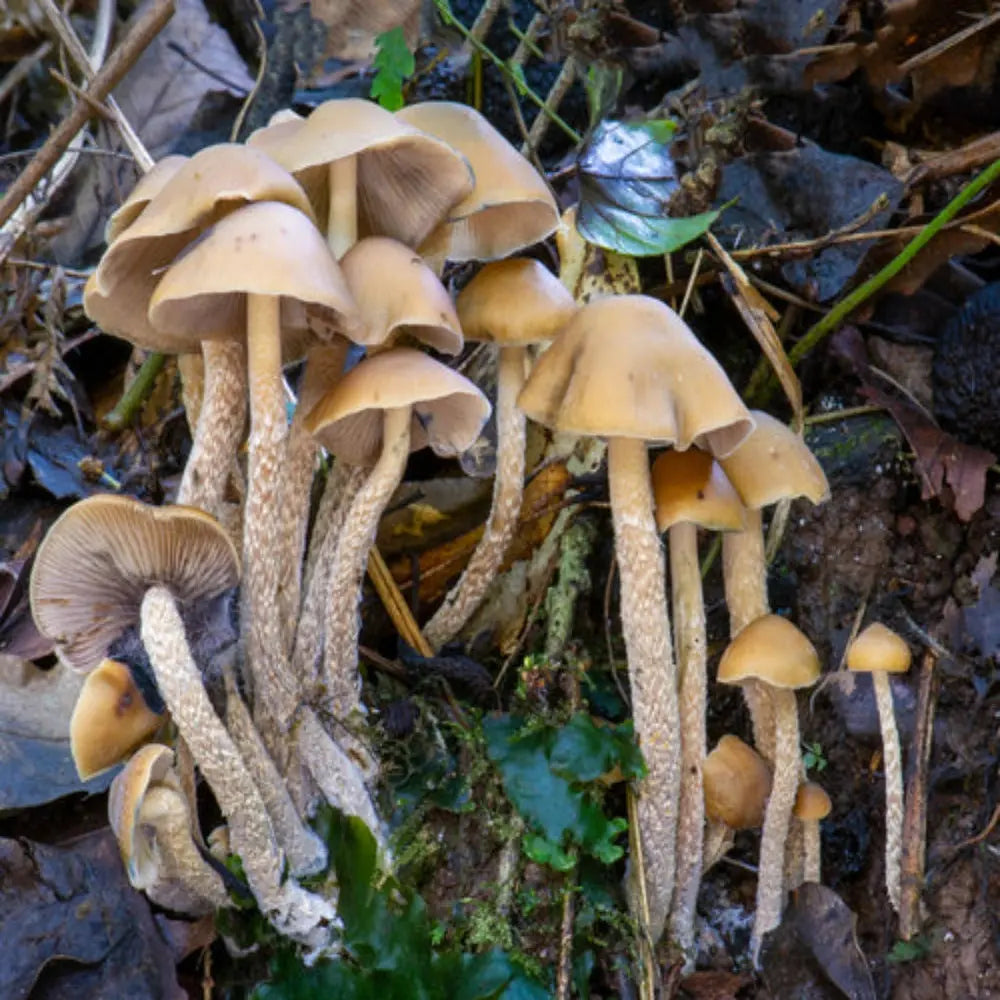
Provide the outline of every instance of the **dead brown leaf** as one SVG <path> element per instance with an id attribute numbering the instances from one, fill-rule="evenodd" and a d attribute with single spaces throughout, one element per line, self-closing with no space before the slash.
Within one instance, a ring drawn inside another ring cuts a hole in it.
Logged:
<path id="1" fill-rule="evenodd" d="M 750 976 L 733 973 L 705 971 L 693 973 L 682 980 L 680 986 L 681 996 L 693 1000 L 738 1000 L 742 992 L 753 982 Z"/>

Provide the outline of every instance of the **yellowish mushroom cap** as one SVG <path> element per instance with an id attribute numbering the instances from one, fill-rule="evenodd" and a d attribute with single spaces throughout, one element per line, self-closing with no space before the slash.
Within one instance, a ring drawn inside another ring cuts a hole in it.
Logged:
<path id="1" fill-rule="evenodd" d="M 680 317 L 660 301 L 641 295 L 622 295 L 592 301 L 581 308 L 537 363 L 518 400 L 518 407 L 532 419 L 553 429 L 580 435 L 637 438 L 653 443 L 672 444 L 682 451 L 695 444 L 717 455 L 727 455 L 739 446 L 753 428 L 753 421 L 720 365 L 700 343 Z"/>
<path id="2" fill-rule="evenodd" d="M 439 101 L 411 104 L 396 113 L 396 118 L 444 141 L 468 159 L 475 178 L 475 187 L 449 210 L 445 219 L 420 246 L 421 255 L 440 260 L 492 260 L 507 256 L 543 240 L 553 233 L 559 224 L 559 214 L 554 198 L 545 181 L 530 163 L 476 110 L 464 104 Z"/>
<path id="3" fill-rule="evenodd" d="M 373 465 L 382 451 L 383 411 L 412 405 L 411 434 L 411 452 L 429 445 L 438 455 L 453 456 L 469 448 L 475 441 L 490 412 L 490 404 L 480 390 L 465 377 L 418 350 L 402 347 L 391 349 L 367 358 L 350 371 L 320 401 L 307 416 L 305 425 L 333 455 L 350 464 Z"/>
<path id="4" fill-rule="evenodd" d="M 237 585 L 240 571 L 239 557 L 227 532 L 214 518 L 200 510 L 183 506 L 153 507 L 125 496 L 97 495 L 73 505 L 55 522 L 38 548 L 30 581 L 30 604 L 38 631 L 55 641 L 60 658 L 75 670 L 90 671 L 105 658 L 109 645 L 139 619 L 145 589 L 154 584 L 167 585 L 181 604 L 211 598 Z"/>
<path id="5" fill-rule="evenodd" d="M 164 721 L 164 715 L 151 711 L 142 696 L 127 666 L 119 661 L 105 659 L 87 676 L 78 696 L 70 722 L 70 748 L 78 776 L 85 781 L 125 760 L 139 746 L 154 735 Z"/>
<path id="6" fill-rule="evenodd" d="M 685 451 L 670 450 L 659 455 L 653 464 L 651 472 L 656 511 L 657 528 L 662 532 L 679 523 L 691 523 L 710 531 L 737 531 L 745 527 L 745 508 L 721 467 L 707 452 L 692 448 Z"/>
<path id="7" fill-rule="evenodd" d="M 707 755 L 703 764 L 703 778 L 706 816 L 713 821 L 722 823 L 734 830 L 756 828 L 762 826 L 767 800 L 770 794 L 772 779 L 770 768 L 760 755 L 736 736 L 727 734 L 722 737 L 714 749 Z"/>
<path id="8" fill-rule="evenodd" d="M 911 651 L 905 640 L 894 631 L 879 622 L 871 624 L 858 635 L 848 648 L 847 655 L 848 670 L 868 673 L 878 671 L 884 671 L 888 673 L 904 673 L 909 669 L 911 661 Z"/>
<path id="9" fill-rule="evenodd" d="M 818 821 L 827 817 L 832 809 L 832 803 L 827 793 L 822 786 L 814 782 L 805 782 L 799 786 L 793 809 L 793 815 L 801 821 Z"/>
<path id="10" fill-rule="evenodd" d="M 788 689 L 804 688 L 813 684 L 820 677 L 820 664 L 817 651 L 809 639 L 793 623 L 777 615 L 769 614 L 756 619 L 742 630 L 725 650 L 718 666 L 718 680 L 722 683 L 737 684 L 747 680 L 759 680 L 773 687 Z"/>
<path id="11" fill-rule="evenodd" d="M 754 432 L 734 451 L 720 459 L 725 473 L 749 509 L 757 509 L 776 503 L 780 500 L 805 497 L 815 505 L 829 498 L 829 486 L 823 469 L 802 438 L 783 423 L 764 411 L 751 411 L 755 424 Z"/>
<path id="12" fill-rule="evenodd" d="M 188 156 L 176 155 L 169 155 L 156 162 L 149 171 L 141 176 L 132 191 L 120 207 L 111 214 L 105 229 L 106 242 L 110 244 L 139 216 L 148 204 L 163 188 L 188 160 Z"/>
<path id="13" fill-rule="evenodd" d="M 465 336 L 470 340 L 492 342 L 502 346 L 526 346 L 554 339 L 565 327 L 578 308 L 572 296 L 555 276 L 536 259 L 512 258 L 486 264 L 458 295 L 456 306 Z"/>

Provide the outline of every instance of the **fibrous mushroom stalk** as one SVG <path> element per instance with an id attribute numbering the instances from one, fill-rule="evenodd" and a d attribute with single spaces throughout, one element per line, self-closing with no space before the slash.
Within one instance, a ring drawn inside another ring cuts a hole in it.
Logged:
<path id="1" fill-rule="evenodd" d="M 901 868 L 902 832 L 904 809 L 904 791 L 900 741 L 895 719 L 889 675 L 885 670 L 871 672 L 882 735 L 886 793 L 886 884 L 890 902 L 895 912 L 899 912 L 901 893 Z"/>

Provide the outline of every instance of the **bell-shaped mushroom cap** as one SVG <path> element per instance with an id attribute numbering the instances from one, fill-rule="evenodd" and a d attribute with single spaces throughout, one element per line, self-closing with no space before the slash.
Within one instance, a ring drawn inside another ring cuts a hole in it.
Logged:
<path id="1" fill-rule="evenodd" d="M 710 531 L 740 531 L 745 525 L 745 509 L 738 495 L 726 477 L 720 465 L 706 452 L 693 448 L 686 451 L 669 450 L 659 455 L 653 464 L 651 471 L 658 529 L 662 532 L 679 523 L 691 523 Z"/>
<path id="2" fill-rule="evenodd" d="M 86 677 L 77 699 L 70 721 L 70 749 L 78 775 L 85 781 L 127 759 L 135 749 L 151 737 L 164 721 L 164 715 L 151 711 L 143 698 L 128 667 L 121 661 L 106 659 Z"/>
<path id="3" fill-rule="evenodd" d="M 87 282 L 84 295 L 85 311 L 103 330 L 149 349 L 178 353 L 199 351 L 201 338 L 155 329 L 147 320 L 147 310 L 161 270 L 178 256 L 200 233 L 236 209 L 251 202 L 271 200 L 290 204 L 312 218 L 308 197 L 291 175 L 259 151 L 233 144 L 221 144 L 203 149 L 180 167 L 128 228 L 118 235 Z"/>
<path id="4" fill-rule="evenodd" d="M 145 796 L 151 784 L 160 784 L 180 791 L 180 782 L 173 769 L 175 760 L 174 751 L 168 746 L 152 743 L 138 749 L 121 773 L 113 781 L 110 789 L 108 802 L 109 822 L 118 840 L 120 849 L 131 879 L 134 872 L 139 873 L 142 863 L 137 836 L 140 810 Z"/>
<path id="5" fill-rule="evenodd" d="M 446 218 L 419 247 L 422 255 L 439 260 L 492 260 L 507 256 L 545 239 L 555 231 L 559 223 L 558 207 L 545 181 L 534 168 L 479 112 L 464 104 L 434 101 L 409 105 L 396 113 L 396 118 L 443 140 L 467 158 L 473 170 L 475 185 L 471 192 L 451 208 Z"/>
<path id="6" fill-rule="evenodd" d="M 742 630 L 726 649 L 720 661 L 717 674 L 719 683 L 737 684 L 747 680 L 759 680 L 776 688 L 795 689 L 811 686 L 820 676 L 819 654 L 809 639 L 793 623 L 777 615 L 769 614 L 756 619 Z"/>
<path id="7" fill-rule="evenodd" d="M 759 754 L 736 736 L 727 734 L 722 737 L 703 762 L 703 777 L 706 816 L 713 821 L 722 823 L 734 830 L 758 828 L 762 825 L 767 801 L 771 790 L 772 776 L 768 765 Z"/>
<path id="8" fill-rule="evenodd" d="M 856 637 L 847 650 L 847 665 L 849 670 L 868 673 L 878 671 L 884 671 L 888 673 L 903 673 L 909 669 L 911 661 L 911 651 L 905 640 L 894 631 L 879 622 L 871 624 Z"/>
<path id="9" fill-rule="evenodd" d="M 390 409 L 412 406 L 411 452 L 429 446 L 440 456 L 453 456 L 469 448 L 477 438 L 490 413 L 490 404 L 480 390 L 464 376 L 417 350 L 409 348 L 394 348 L 365 359 L 340 380 L 320 401 L 306 418 L 305 425 L 336 458 L 355 465 L 373 465 L 382 451 L 383 412 Z"/>
<path id="10" fill-rule="evenodd" d="M 247 294 L 273 296 L 304 304 L 318 315 L 317 330 L 337 330 L 352 339 L 360 334 L 361 325 L 353 299 L 339 267 L 312 221 L 298 209 L 279 202 L 262 202 L 243 207 L 215 225 L 165 272 L 150 301 L 149 318 L 154 327 L 183 336 L 195 336 L 200 340 L 246 337 Z"/>
<path id="11" fill-rule="evenodd" d="M 152 584 L 166 585 L 183 605 L 209 598 L 235 586 L 240 576 L 239 558 L 227 532 L 215 519 L 198 509 L 178 506 L 153 507 L 124 496 L 98 495 L 73 504 L 53 525 L 39 547 L 31 574 L 30 603 L 37 628 L 56 643 L 57 653 L 73 670 L 90 671 L 105 658 L 109 645 L 129 626 L 138 623 L 144 591 Z"/>
<path id="12" fill-rule="evenodd" d="M 320 219 L 326 219 L 329 205 L 329 165 L 349 156 L 358 156 L 357 179 L 358 235 L 388 235 L 410 246 L 417 246 L 446 214 L 447 210 L 471 190 L 473 182 L 468 162 L 445 141 L 425 134 L 369 100 L 351 98 L 330 100 L 316 107 L 304 121 L 285 120 L 254 132 L 247 141 L 248 145 L 263 151 L 295 176 L 307 191 Z"/>
<path id="13" fill-rule="evenodd" d="M 734 451 L 720 459 L 726 474 L 749 509 L 758 509 L 788 499 L 804 497 L 817 504 L 829 498 L 829 488 L 825 474 L 820 465 L 801 437 L 783 423 L 766 412 L 751 411 L 756 426 L 752 434 Z"/>
<path id="14" fill-rule="evenodd" d="M 798 788 L 792 814 L 801 821 L 818 821 L 827 817 L 832 809 L 832 803 L 827 793 L 822 786 L 815 782 L 804 782 Z"/>
<path id="15" fill-rule="evenodd" d="M 718 363 L 700 343 L 680 317 L 660 301 L 642 295 L 623 295 L 595 300 L 580 308 L 568 325 L 538 361 L 518 399 L 518 407 L 535 421 L 554 429 L 579 435 L 637 438 L 653 443 L 672 444 L 682 451 L 695 444 L 717 456 L 730 454 L 753 429 L 753 420 Z"/>
<path id="16" fill-rule="evenodd" d="M 502 346 L 525 346 L 554 339 L 564 328 L 575 313 L 578 307 L 572 296 L 555 275 L 535 259 L 513 258 L 486 264 L 458 295 L 456 306 L 465 336 L 470 340 L 493 342 Z"/>
<path id="17" fill-rule="evenodd" d="M 105 241 L 110 244 L 138 217 L 149 203 L 188 160 L 188 156 L 178 155 L 169 155 L 156 162 L 148 172 L 141 176 L 126 200 L 109 217 L 105 230 Z"/>
<path id="18" fill-rule="evenodd" d="M 450 297 L 438 278 L 415 251 L 399 241 L 385 237 L 368 237 L 357 242 L 340 260 L 340 266 L 362 318 L 364 334 L 359 342 L 368 345 L 385 344 L 409 336 L 445 354 L 457 354 L 463 346 L 462 328 Z"/>

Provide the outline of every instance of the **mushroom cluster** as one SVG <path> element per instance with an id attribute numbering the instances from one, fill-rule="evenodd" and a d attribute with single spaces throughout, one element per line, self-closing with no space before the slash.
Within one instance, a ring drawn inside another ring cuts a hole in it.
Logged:
<path id="1" fill-rule="evenodd" d="M 307 821 L 321 799 L 368 824 L 391 862 L 371 790 L 379 768 L 369 742 L 358 667 L 362 584 L 380 521 L 417 448 L 455 457 L 475 443 L 492 409 L 481 390 L 441 358 L 459 354 L 467 337 L 490 345 L 497 357 L 497 462 L 492 505 L 481 540 L 466 569 L 424 628 L 423 643 L 435 651 L 457 636 L 485 599 L 516 533 L 525 477 L 526 422 L 605 441 L 632 712 L 648 772 L 635 786 L 639 863 L 629 871 L 630 903 L 650 942 L 664 935 L 690 956 L 701 872 L 724 851 L 729 830 L 763 824 L 755 949 L 782 914 L 786 846 L 801 778 L 795 689 L 817 679 L 816 652 L 790 622 L 769 614 L 759 508 L 785 496 L 824 499 L 826 480 L 800 439 L 770 416 L 748 412 L 720 366 L 676 312 L 645 295 L 613 295 L 580 304 L 536 258 L 514 256 L 554 234 L 560 215 L 544 179 L 480 114 L 463 105 L 429 101 L 392 114 L 365 100 L 327 101 L 305 118 L 286 111 L 242 145 L 224 144 L 158 163 L 108 223 L 108 249 L 87 284 L 84 307 L 101 328 L 140 347 L 185 355 L 181 368 L 194 440 L 174 506 L 156 508 L 109 495 L 80 502 L 59 518 L 39 550 L 31 583 L 32 613 L 67 665 L 88 674 L 72 723 L 73 758 L 84 776 L 127 762 L 112 791 L 112 818 L 132 882 L 173 909 L 196 913 L 227 903 L 227 886 L 202 839 L 193 789 L 200 774 L 227 820 L 224 839 L 242 858 L 249 892 L 277 929 L 317 951 L 333 946 L 337 886 L 307 889 L 296 879 L 322 871 L 328 859 Z M 707 661 L 697 530 L 722 531 L 733 640 L 719 668 L 720 682 L 741 684 L 751 707 L 758 754 L 731 737 L 706 754 Z M 446 263 L 483 262 L 456 298 L 441 282 Z M 814 810 L 799 811 L 808 828 L 806 873 L 819 874 Z M 285 367 L 301 366 L 296 405 L 289 418 Z M 668 532 L 672 626 L 662 530 Z M 651 471 L 650 448 L 664 450 Z"/>

